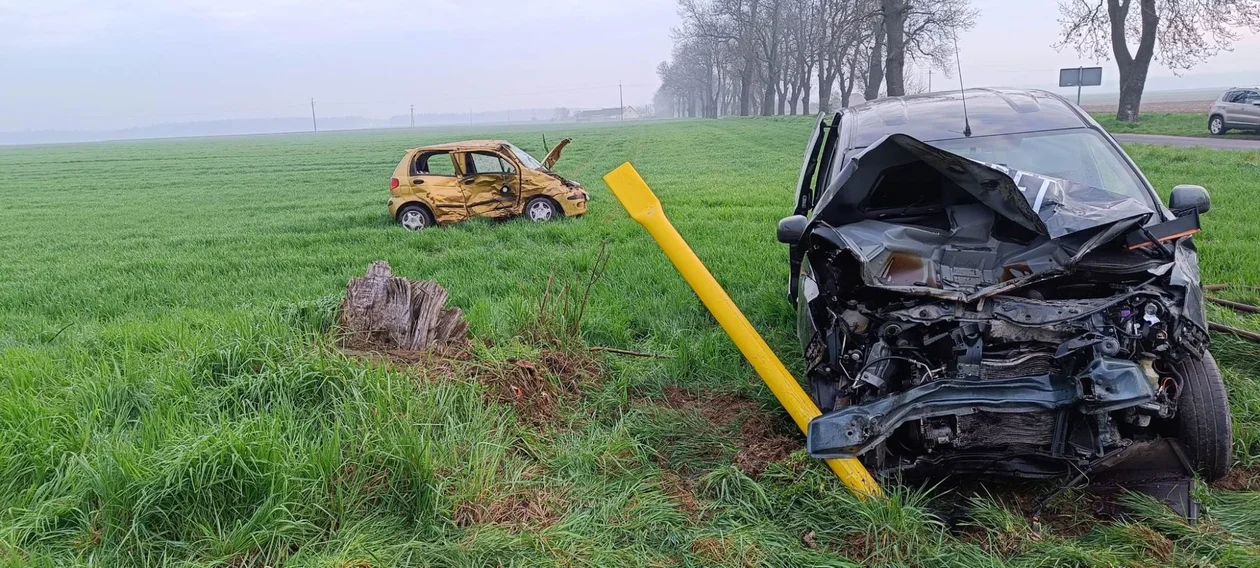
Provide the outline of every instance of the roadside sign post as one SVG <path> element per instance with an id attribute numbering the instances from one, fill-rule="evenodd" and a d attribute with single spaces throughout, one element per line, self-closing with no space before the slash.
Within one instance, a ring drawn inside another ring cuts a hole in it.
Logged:
<path id="1" fill-rule="evenodd" d="M 603 179 L 633 219 L 646 229 L 761 378 L 803 432 L 807 432 L 809 422 L 821 413 L 817 406 L 757 332 L 666 217 L 658 199 L 633 167 L 627 162 L 605 175 Z M 825 459 L 827 464 L 844 485 L 861 498 L 884 495 L 879 485 L 857 458 Z"/>
<path id="2" fill-rule="evenodd" d="M 1066 87 L 1077 86 L 1077 96 L 1076 103 L 1079 107 L 1081 100 L 1081 88 L 1084 86 L 1099 86 L 1102 82 L 1102 67 L 1078 67 L 1076 68 L 1062 68 L 1059 72 L 1059 87 Z"/>

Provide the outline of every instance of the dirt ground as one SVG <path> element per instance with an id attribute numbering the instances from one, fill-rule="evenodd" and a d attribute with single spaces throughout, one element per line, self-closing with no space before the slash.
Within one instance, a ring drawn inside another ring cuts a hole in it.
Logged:
<path id="1" fill-rule="evenodd" d="M 739 448 L 733 460 L 735 465 L 752 477 L 758 477 L 770 463 L 786 458 L 791 452 L 802 446 L 800 441 L 787 435 L 783 425 L 776 422 L 776 417 L 766 412 L 757 402 L 739 395 L 726 394 L 700 395 L 680 387 L 670 386 L 664 389 L 664 406 L 678 410 L 693 410 L 697 412 L 716 428 L 739 432 L 735 439 Z"/>

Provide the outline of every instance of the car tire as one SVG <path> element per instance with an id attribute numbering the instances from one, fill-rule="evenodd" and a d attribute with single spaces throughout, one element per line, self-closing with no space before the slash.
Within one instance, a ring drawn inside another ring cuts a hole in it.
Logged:
<path id="1" fill-rule="evenodd" d="M 1189 358 L 1175 365 L 1174 369 L 1181 375 L 1182 389 L 1178 403 L 1178 438 L 1185 446 L 1189 460 L 1196 471 L 1207 481 L 1213 481 L 1226 475 L 1232 466 L 1233 433 L 1231 416 L 1224 383 L 1218 366 L 1209 352 L 1205 352 L 1200 360 Z"/>
<path id="2" fill-rule="evenodd" d="M 534 197 L 526 203 L 523 214 L 533 222 L 545 222 L 555 220 L 563 217 L 563 212 L 555 201 L 546 197 Z"/>
<path id="3" fill-rule="evenodd" d="M 397 219 L 404 228 L 410 231 L 416 231 L 435 226 L 436 222 L 432 214 L 427 208 L 422 205 L 416 204 L 409 204 L 400 208 L 397 214 Z"/>
<path id="4" fill-rule="evenodd" d="M 1226 127 L 1222 116 L 1218 115 L 1213 115 L 1209 118 L 1208 129 L 1210 134 L 1218 136 L 1223 135 L 1229 130 Z"/>

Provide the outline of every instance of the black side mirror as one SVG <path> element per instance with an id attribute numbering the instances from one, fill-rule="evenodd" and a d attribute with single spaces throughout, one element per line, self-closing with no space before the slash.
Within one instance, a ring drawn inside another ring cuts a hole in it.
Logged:
<path id="1" fill-rule="evenodd" d="M 1169 208 L 1175 211 L 1184 211 L 1190 209 L 1195 209 L 1201 214 L 1208 212 L 1210 209 L 1210 198 L 1208 193 L 1204 187 L 1196 185 L 1176 185 L 1170 195 L 1169 204 Z"/>
<path id="2" fill-rule="evenodd" d="M 792 215 L 781 220 L 778 225 L 777 230 L 777 240 L 782 243 L 791 244 L 795 244 L 799 242 L 804 234 L 808 221 L 806 217 L 802 215 Z"/>

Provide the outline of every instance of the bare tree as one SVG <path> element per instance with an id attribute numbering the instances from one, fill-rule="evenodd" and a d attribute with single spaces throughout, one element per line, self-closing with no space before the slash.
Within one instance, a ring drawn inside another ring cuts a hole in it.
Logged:
<path id="1" fill-rule="evenodd" d="M 970 7 L 969 0 L 881 0 L 881 10 L 887 41 L 884 73 L 888 96 L 900 96 L 906 93 L 904 72 L 907 59 L 932 61 L 937 67 L 945 68 L 952 60 L 953 41 L 958 31 L 973 28 L 978 11 Z"/>
<path id="2" fill-rule="evenodd" d="M 871 18 L 871 31 L 872 39 L 867 57 L 867 64 L 864 96 L 864 100 L 872 100 L 879 97 L 881 86 L 884 81 L 884 46 L 886 35 L 882 15 L 877 15 Z"/>
<path id="3" fill-rule="evenodd" d="M 1260 30 L 1260 0 L 1137 0 L 1135 11 L 1132 0 L 1060 0 L 1062 39 L 1055 47 L 1074 46 L 1080 54 L 1102 58 L 1115 57 L 1120 80 L 1120 95 L 1117 119 L 1121 121 L 1136 121 L 1139 116 L 1141 101 L 1150 64 L 1157 57 L 1166 66 L 1176 71 L 1186 70 L 1230 47 L 1243 29 Z M 1136 51 L 1130 49 L 1136 41 Z"/>
<path id="4" fill-rule="evenodd" d="M 758 21 L 762 0 L 679 0 L 679 12 L 684 22 L 681 35 L 688 37 L 704 37 L 721 43 L 726 50 L 734 50 L 740 63 L 736 72 L 738 76 L 738 93 L 739 114 L 744 117 L 750 114 L 752 107 L 754 80 L 758 71 Z"/>
<path id="5" fill-rule="evenodd" d="M 762 0 L 762 17 L 767 18 L 764 22 L 753 20 L 759 61 L 764 64 L 762 77 L 764 89 L 764 94 L 761 100 L 761 115 L 766 116 L 775 114 L 775 105 L 777 84 L 780 78 L 782 64 L 780 51 L 783 42 L 782 9 L 783 0 Z"/>
<path id="6" fill-rule="evenodd" d="M 791 59 L 791 80 L 789 106 L 791 115 L 797 114 L 797 106 L 801 104 L 801 114 L 809 114 L 812 85 L 812 71 L 817 62 L 815 47 L 820 31 L 820 24 L 818 20 L 818 0 L 792 0 L 789 5 L 789 40 Z"/>
<path id="7" fill-rule="evenodd" d="M 820 111 L 832 110 L 835 87 L 840 86 L 842 104 L 847 104 L 869 60 L 882 72 L 884 61 L 882 50 L 884 35 L 880 0 L 679 0 L 679 13 L 684 23 L 675 30 L 673 59 L 659 68 L 662 84 L 657 99 L 663 108 L 671 105 L 679 114 L 709 117 L 757 112 L 764 115 L 809 112 L 816 84 Z M 965 0 L 930 0 L 934 2 L 953 2 Z M 882 77 L 873 81 L 877 91 Z M 870 57 L 871 50 L 879 50 L 875 57 Z"/>
<path id="8" fill-rule="evenodd" d="M 815 36 L 815 43 L 819 92 L 819 110 L 825 113 L 833 109 L 832 101 L 834 89 L 838 82 L 842 88 L 842 105 L 847 105 L 848 98 L 847 93 L 851 92 L 853 79 L 852 66 L 861 56 L 860 52 L 868 36 L 866 27 L 861 24 L 862 17 L 869 10 L 867 5 L 875 0 L 818 0 L 817 9 L 819 29 Z"/>

